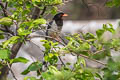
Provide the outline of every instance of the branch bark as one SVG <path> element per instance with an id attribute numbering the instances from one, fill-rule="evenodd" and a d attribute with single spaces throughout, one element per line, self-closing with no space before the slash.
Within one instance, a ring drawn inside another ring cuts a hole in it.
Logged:
<path id="1" fill-rule="evenodd" d="M 3 3 L 1 2 L 0 1 L 0 5 L 3 11 L 5 17 L 8 17 L 8 14 L 5 8 Z"/>

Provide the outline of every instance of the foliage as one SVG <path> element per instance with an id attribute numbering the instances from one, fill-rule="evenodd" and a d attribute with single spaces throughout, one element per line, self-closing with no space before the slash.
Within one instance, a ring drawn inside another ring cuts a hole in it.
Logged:
<path id="1" fill-rule="evenodd" d="M 103 28 L 100 29 L 96 31 L 96 35 L 95 35 L 91 33 L 82 34 L 84 33 L 70 35 L 65 38 L 69 41 L 68 42 L 67 44 L 59 41 L 45 40 L 40 41 L 43 42 L 43 47 L 46 49 L 42 52 L 44 53 L 43 62 L 39 61 L 35 61 L 30 64 L 21 74 L 26 76 L 23 80 L 97 80 L 95 79 L 102 80 L 116 80 L 120 79 L 120 72 L 119 67 L 120 69 L 119 61 L 119 57 L 117 61 L 111 54 L 111 50 L 118 51 L 120 50 L 120 38 L 112 38 L 108 40 L 107 41 L 103 39 L 103 36 L 105 32 L 109 32 L 113 35 L 115 34 L 116 30 L 114 29 L 112 24 L 103 24 Z M 7 3 L 9 8 L 8 12 L 12 13 L 9 16 L 3 8 L 3 13 L 3 18 L 0 19 L 0 24 L 6 29 L 1 31 L 0 32 L 4 34 L 0 34 L 0 39 L 4 39 L 4 40 L 0 46 L 0 69 L 1 69 L 5 66 L 10 66 L 15 63 L 22 63 L 26 64 L 29 60 L 23 57 L 11 58 L 15 51 L 11 49 L 15 44 L 19 43 L 23 43 L 25 45 L 26 42 L 31 40 L 30 39 L 29 35 L 35 31 L 47 29 L 43 25 L 43 24 L 47 24 L 47 19 L 44 17 L 48 14 L 56 14 L 57 12 L 57 5 L 61 5 L 63 3 L 62 0 L 2 0 L 2 2 Z M 69 61 L 69 63 L 65 63 L 61 60 L 61 56 L 63 56 L 69 53 L 73 54 L 77 57 L 77 61 L 72 65 Z M 86 65 L 86 61 L 85 58 L 89 60 L 91 60 L 102 65 L 103 67 L 99 69 L 97 68 L 92 68 Z M 32 10 L 35 8 L 39 8 L 41 12 L 40 11 L 40 16 L 36 19 L 32 19 Z M 106 6 L 115 6 L 119 7 L 120 3 L 119 4 L 120 0 L 112 0 L 114 1 L 109 1 Z M 34 71 L 37 73 L 38 78 L 32 76 L 28 77 L 27 73 Z M 59 69 L 58 66 L 58 61 L 62 62 L 61 63 L 61 67 Z M 10 30 L 13 24 L 16 28 L 14 30 Z M 107 62 L 106 64 L 99 61 L 103 59 Z M 9 37 L 6 37 L 4 33 L 8 34 Z M 58 45 L 62 45 L 63 47 L 62 48 Z M 47 6 L 47 10 L 45 10 L 46 8 Z M 8 15 L 7 16 L 4 16 L 4 15 Z M 72 66 L 72 67 L 69 66 L 73 65 Z"/>
<path id="2" fill-rule="evenodd" d="M 120 7 L 120 0 L 113 0 L 106 3 L 106 5 L 110 7 L 116 6 L 114 7 Z"/>
<path id="3" fill-rule="evenodd" d="M 13 24 L 12 19 L 8 18 L 9 17 L 5 17 L 0 19 L 0 24 L 5 25 L 12 25 Z"/>

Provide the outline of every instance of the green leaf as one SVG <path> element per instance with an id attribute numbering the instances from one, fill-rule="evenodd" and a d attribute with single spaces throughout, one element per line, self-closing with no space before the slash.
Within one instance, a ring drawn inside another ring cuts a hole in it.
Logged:
<path id="1" fill-rule="evenodd" d="M 105 30 L 109 29 L 108 28 L 107 24 L 103 24 L 103 29 Z"/>
<path id="2" fill-rule="evenodd" d="M 30 71 L 35 71 L 41 68 L 42 67 L 42 63 L 38 62 L 35 62 L 33 63 L 28 67 Z"/>
<path id="3" fill-rule="evenodd" d="M 6 49 L 1 49 L 0 52 L 0 59 L 9 59 L 10 53 L 10 51 Z"/>
<path id="4" fill-rule="evenodd" d="M 95 39 L 95 35 L 94 35 L 91 33 L 86 33 L 84 36 L 85 39 L 87 40 L 91 39 Z"/>
<path id="5" fill-rule="evenodd" d="M 23 57 L 20 57 L 13 59 L 9 62 L 11 63 L 15 63 L 19 62 L 23 63 L 27 63 L 29 60 Z"/>
<path id="6" fill-rule="evenodd" d="M 96 78 L 97 77 L 101 80 L 103 80 L 100 74 L 98 73 L 94 73 L 96 74 Z"/>
<path id="7" fill-rule="evenodd" d="M 72 50 L 77 54 L 83 54 L 87 56 L 89 55 L 87 51 L 88 50 L 90 49 L 90 43 L 89 45 L 86 41 L 85 43 L 79 45 L 81 46 L 77 47 L 74 49 Z"/>
<path id="8" fill-rule="evenodd" d="M 103 24 L 103 30 L 111 32 L 113 35 L 115 33 L 115 29 L 114 29 L 112 24 L 109 23 L 107 26 L 107 24 Z M 108 25 L 109 25 L 109 26 L 108 27 Z"/>
<path id="9" fill-rule="evenodd" d="M 19 28 L 17 31 L 19 35 L 24 36 L 28 35 L 29 34 L 33 32 L 31 31 L 27 29 L 27 30 L 24 28 Z"/>
<path id="10" fill-rule="evenodd" d="M 57 63 L 58 59 L 58 54 L 56 53 L 47 53 L 49 54 L 45 56 L 44 59 L 45 61 L 51 63 L 49 64 L 53 64 Z"/>
<path id="11" fill-rule="evenodd" d="M 58 71 L 58 69 L 56 67 L 52 66 L 50 66 L 47 72 L 42 73 L 42 77 L 46 80 L 64 80 L 64 74 L 63 76 L 62 72 Z"/>
<path id="12" fill-rule="evenodd" d="M 120 0 L 111 0 L 113 1 L 109 1 L 105 4 L 109 7 L 120 7 Z"/>
<path id="13" fill-rule="evenodd" d="M 86 68 L 86 63 L 84 58 L 80 57 L 77 59 L 77 62 L 75 66 L 76 68 L 81 66 L 82 64 L 84 68 L 85 66 Z"/>
<path id="14" fill-rule="evenodd" d="M 28 68 L 21 73 L 21 74 L 25 75 L 29 73 L 31 71 L 36 71 L 42 68 L 42 63 L 38 62 L 32 62 L 34 63 L 30 64 Z"/>
<path id="15" fill-rule="evenodd" d="M 6 48 L 10 42 L 10 40 L 5 40 L 7 41 L 3 42 L 3 48 Z"/>
<path id="16" fill-rule="evenodd" d="M 34 77 L 25 77 L 24 80 L 39 80 Z"/>
<path id="17" fill-rule="evenodd" d="M 17 42 L 20 37 L 18 36 L 15 36 L 11 37 L 8 41 L 7 39 L 4 43 L 3 41 L 3 48 L 5 48 L 9 45 L 7 44 L 13 44 Z"/>
<path id="18" fill-rule="evenodd" d="M 47 50 L 51 48 L 50 43 L 48 42 L 46 43 L 43 44 L 43 45 Z"/>
<path id="19" fill-rule="evenodd" d="M 57 12 L 57 7 L 54 6 L 51 11 L 51 12 L 54 16 Z"/>
<path id="20" fill-rule="evenodd" d="M 42 18 L 41 19 L 37 19 L 33 21 L 33 24 L 38 24 L 36 25 L 41 24 L 46 24 L 46 20 Z"/>
<path id="21" fill-rule="evenodd" d="M 5 17 L 0 19 L 0 24 L 5 25 L 12 25 L 13 24 L 12 19 L 8 18 L 9 17 Z"/>
<path id="22" fill-rule="evenodd" d="M 115 29 L 114 29 L 112 24 L 109 24 L 110 28 L 106 29 L 113 34 L 115 33 Z"/>
<path id="23" fill-rule="evenodd" d="M 25 70 L 20 74 L 24 75 L 27 75 L 30 71 L 27 69 Z"/>
<path id="24" fill-rule="evenodd" d="M 79 48 L 79 49 L 84 50 L 89 50 L 90 48 L 90 44 L 89 44 L 86 42 L 85 42 L 82 44 L 81 45 Z"/>
<path id="25" fill-rule="evenodd" d="M 110 1 L 106 3 L 106 6 L 111 7 L 115 6 L 114 5 L 113 1 Z"/>
<path id="26" fill-rule="evenodd" d="M 0 35 L 0 39 L 4 39 L 4 36 L 2 35 Z"/>
<path id="27" fill-rule="evenodd" d="M 106 30 L 100 29 L 96 31 L 96 34 L 98 38 L 101 38 L 105 31 Z"/>
<path id="28" fill-rule="evenodd" d="M 54 0 L 50 2 L 53 4 L 61 4 L 62 2 L 62 0 Z"/>
<path id="29" fill-rule="evenodd" d="M 51 53 L 50 53 L 48 54 L 49 58 L 51 58 L 55 55 Z"/>
<path id="30" fill-rule="evenodd" d="M 40 2 L 42 0 L 32 0 L 32 2 Z"/>
<path id="31" fill-rule="evenodd" d="M 0 39 L 4 39 L 4 32 L 0 30 L 1 35 L 0 33 Z"/>
<path id="32" fill-rule="evenodd" d="M 44 24 L 46 24 L 46 20 L 42 18 L 38 19 L 37 19 L 33 21 L 29 28 L 29 29 L 39 27 L 39 25 Z"/>
<path id="33" fill-rule="evenodd" d="M 114 6 L 116 7 L 120 7 L 120 0 L 113 0 Z"/>

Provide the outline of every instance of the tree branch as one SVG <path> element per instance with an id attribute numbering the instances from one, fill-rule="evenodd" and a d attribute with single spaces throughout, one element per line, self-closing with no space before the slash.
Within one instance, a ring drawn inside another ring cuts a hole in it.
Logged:
<path id="1" fill-rule="evenodd" d="M 0 32 L 0 35 L 7 35 L 11 37 L 14 36 L 9 33 Z"/>
<path id="2" fill-rule="evenodd" d="M 8 17 L 8 14 L 2 2 L 0 2 L 0 5 L 4 13 L 4 16 L 7 17 Z"/>
<path id="3" fill-rule="evenodd" d="M 8 32 L 6 30 L 0 27 L 0 30 L 4 32 Z"/>
<path id="4" fill-rule="evenodd" d="M 38 38 L 42 37 L 52 39 L 58 42 L 62 45 L 65 46 L 67 44 L 62 43 L 64 42 L 59 41 L 56 39 L 52 37 L 43 35 L 35 35 L 27 37 L 31 39 L 32 38 Z"/>
<path id="5" fill-rule="evenodd" d="M 32 15 L 32 19 L 37 19 L 40 15 L 39 16 L 40 12 L 40 9 L 37 7 L 36 6 Z"/>
<path id="6" fill-rule="evenodd" d="M 17 79 L 14 73 L 11 68 L 9 63 L 7 62 L 8 67 L 11 72 L 14 79 L 17 80 Z"/>
<path id="7" fill-rule="evenodd" d="M 46 37 L 54 40 L 58 42 L 64 46 L 67 45 L 57 40 L 56 39 L 49 36 L 39 35 L 38 36 L 36 35 L 33 36 L 29 36 L 29 38 L 32 38 L 43 37 L 45 38 Z M 79 55 L 79 56 L 89 59 L 100 64 L 105 65 L 106 65 L 106 64 L 100 61 L 93 59 L 90 58 L 84 55 L 80 54 Z M 103 51 L 102 49 L 101 51 Z M 75 53 L 74 51 L 73 53 Z M 98 53 L 97 51 L 96 53 Z M 71 50 L 71 52 L 72 52 L 72 51 Z M 99 50 L 99 52 L 100 52 L 100 51 Z M 77 54 L 77 53 L 76 52 L 76 54 Z"/>
<path id="8" fill-rule="evenodd" d="M 18 52 L 21 47 L 23 42 L 19 42 L 15 44 L 14 44 L 11 49 L 12 54 L 10 55 L 10 59 L 14 59 L 16 56 Z"/>
<path id="9" fill-rule="evenodd" d="M 106 64 L 100 61 L 93 59 L 92 59 L 87 56 L 80 54 L 78 55 L 82 57 L 83 57 L 92 61 L 96 62 L 105 66 L 106 66 Z"/>
<path id="10" fill-rule="evenodd" d="M 60 56 L 58 56 L 63 66 L 64 65 L 65 67 L 65 65 Z"/>
<path id="11" fill-rule="evenodd" d="M 42 16 L 44 14 L 47 8 L 46 6 L 45 6 L 41 14 Z"/>

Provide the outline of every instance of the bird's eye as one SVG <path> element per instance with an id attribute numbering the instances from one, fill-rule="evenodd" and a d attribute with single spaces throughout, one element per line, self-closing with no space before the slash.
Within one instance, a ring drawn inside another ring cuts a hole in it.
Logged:
<path id="1" fill-rule="evenodd" d="M 63 17 L 63 14 L 62 14 L 58 16 L 61 17 L 59 18 Z"/>

